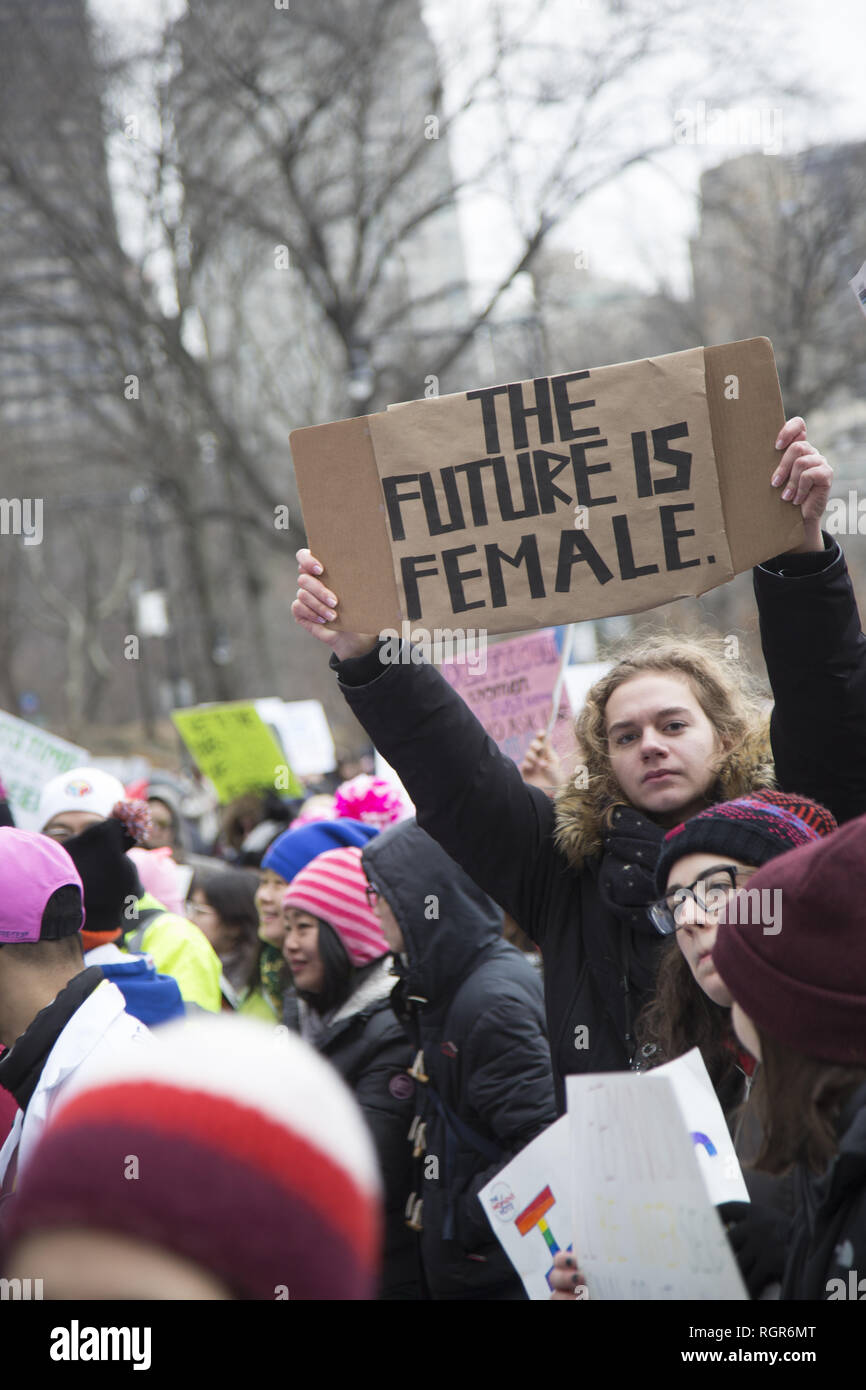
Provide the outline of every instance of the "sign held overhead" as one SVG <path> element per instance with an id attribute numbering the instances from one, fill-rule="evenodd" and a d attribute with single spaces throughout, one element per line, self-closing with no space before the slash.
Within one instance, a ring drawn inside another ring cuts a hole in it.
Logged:
<path id="1" fill-rule="evenodd" d="M 310 548 L 325 566 L 325 580 L 341 599 L 337 628 L 377 632 L 406 620 L 445 630 L 465 620 L 490 632 L 523 630 L 641 610 L 709 589 L 802 540 L 802 520 L 769 485 L 778 457 L 773 446 L 784 417 L 771 343 L 763 338 L 401 404 L 376 415 L 294 431 L 291 442 Z"/>

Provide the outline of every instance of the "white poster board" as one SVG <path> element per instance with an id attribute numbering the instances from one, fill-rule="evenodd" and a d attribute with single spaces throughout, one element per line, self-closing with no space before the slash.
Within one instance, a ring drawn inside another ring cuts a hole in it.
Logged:
<path id="1" fill-rule="evenodd" d="M 478 1194 L 494 1233 L 520 1276 L 530 1300 L 548 1299 L 551 1293 L 548 1281 L 556 1252 L 571 1248 L 571 1204 L 583 1170 L 578 1140 L 572 1157 L 569 1117 L 563 1116 L 528 1145 Z M 637 1082 L 665 1077 L 672 1086 L 679 1115 L 679 1129 L 690 1138 L 704 1189 L 704 1202 L 750 1201 L 725 1118 L 698 1048 L 648 1073 L 632 1074 Z"/>
<path id="2" fill-rule="evenodd" d="M 76 767 L 89 764 L 89 754 L 85 749 L 0 710 L 0 778 L 5 786 L 16 827 L 27 830 L 40 830 L 38 810 L 41 787 L 55 776 Z"/>
<path id="3" fill-rule="evenodd" d="M 547 1300 L 552 1295 L 548 1280 L 556 1252 L 570 1248 L 572 1195 L 569 1117 L 563 1116 L 539 1135 L 510 1162 L 478 1194 L 493 1231 L 520 1277 L 530 1300 Z"/>
<path id="4" fill-rule="evenodd" d="M 591 1300 L 744 1300 L 748 1297 L 720 1219 L 708 1194 L 670 1076 L 650 1074 L 618 1073 L 566 1077 L 566 1086 L 573 1172 L 573 1243 Z"/>
<path id="5" fill-rule="evenodd" d="M 313 777 L 336 769 L 336 759 L 333 739 L 323 707 L 318 700 L 310 700 L 287 702 L 277 698 L 267 698 L 254 701 L 259 716 L 271 726 L 282 744 L 288 763 L 297 777 Z"/>

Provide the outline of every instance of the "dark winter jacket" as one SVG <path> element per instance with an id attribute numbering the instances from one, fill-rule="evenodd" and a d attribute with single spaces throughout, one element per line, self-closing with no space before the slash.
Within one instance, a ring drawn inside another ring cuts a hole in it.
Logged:
<path id="1" fill-rule="evenodd" d="M 797 1202 L 791 1246 L 780 1298 L 790 1300 L 866 1300 L 866 1085 L 862 1085 L 855 1093 L 845 1108 L 839 1125 L 840 1141 L 839 1148 L 826 1173 L 819 1178 L 811 1175 L 799 1165 L 795 1171 Z"/>
<path id="2" fill-rule="evenodd" d="M 302 1002 L 298 1019 L 301 1033 L 335 1066 L 353 1092 L 365 1116 L 377 1149 L 385 1196 L 385 1241 L 381 1297 L 392 1299 L 420 1299 L 417 1239 L 405 1224 L 405 1207 L 412 1188 L 413 1167 L 408 1136 L 415 1110 L 415 1084 L 408 1074 L 414 1054 L 404 1031 L 391 1010 L 389 997 L 394 984 L 389 956 L 364 968 L 359 984 L 348 1000 L 328 1018 L 323 1029 L 312 1031 L 304 1023 L 310 1012 Z"/>
<path id="3" fill-rule="evenodd" d="M 600 854 L 585 860 L 580 870 L 555 841 L 555 811 L 546 794 L 525 784 L 515 763 L 500 752 L 463 700 L 433 667 L 416 663 L 382 665 L 376 650 L 363 658 L 332 663 L 347 701 L 375 745 L 400 776 L 416 806 L 418 822 L 540 946 L 545 960 L 545 990 L 549 1036 L 560 1106 L 564 1108 L 564 1074 L 628 1068 L 634 1051 L 633 1022 L 652 990 L 660 941 L 642 906 L 653 894 L 643 890 L 664 832 L 644 814 L 624 807 L 616 812 Z M 754 573 L 769 673 L 776 700 L 772 730 L 781 788 L 821 800 L 842 820 L 866 811 L 866 647 L 845 563 L 836 543 L 825 554 L 778 558 Z"/>
<path id="4" fill-rule="evenodd" d="M 405 948 L 400 961 L 401 979 L 391 998 L 417 1052 L 416 1197 L 412 1217 L 420 1216 L 422 1261 L 428 1292 L 435 1299 L 524 1298 L 523 1287 L 494 1236 L 476 1194 L 514 1154 L 556 1119 L 554 1089 L 545 1030 L 542 990 L 537 972 L 517 950 L 502 939 L 502 912 L 414 822 L 404 822 L 375 837 L 362 851 L 365 872 L 391 908 L 403 934 Z"/>

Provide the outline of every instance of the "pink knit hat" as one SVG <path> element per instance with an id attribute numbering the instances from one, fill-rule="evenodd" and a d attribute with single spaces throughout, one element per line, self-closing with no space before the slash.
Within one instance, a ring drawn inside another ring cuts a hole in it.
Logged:
<path id="1" fill-rule="evenodd" d="M 317 856 L 291 881 L 283 900 L 284 906 L 304 910 L 331 925 L 338 934 L 353 965 L 361 966 L 388 953 L 391 949 L 383 934 L 377 917 L 368 905 L 366 895 L 366 879 L 362 866 L 360 848 L 354 846 L 325 852 Z"/>

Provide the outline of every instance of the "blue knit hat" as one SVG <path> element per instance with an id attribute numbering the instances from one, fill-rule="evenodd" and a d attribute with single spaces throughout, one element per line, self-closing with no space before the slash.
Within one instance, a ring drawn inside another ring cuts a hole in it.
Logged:
<path id="1" fill-rule="evenodd" d="M 324 852 L 345 847 L 362 847 L 379 833 L 377 827 L 347 818 L 331 821 L 313 822 L 294 831 L 290 828 L 280 835 L 269 847 L 261 862 L 261 869 L 270 869 L 289 883 L 313 859 Z"/>

